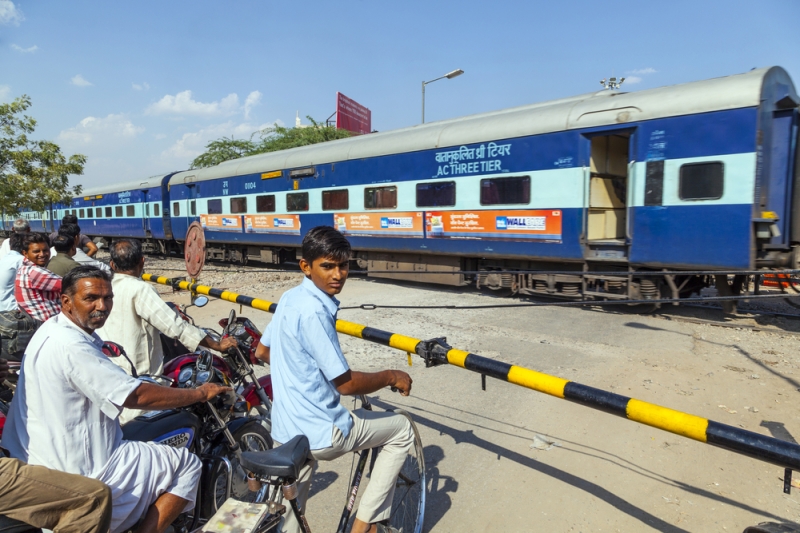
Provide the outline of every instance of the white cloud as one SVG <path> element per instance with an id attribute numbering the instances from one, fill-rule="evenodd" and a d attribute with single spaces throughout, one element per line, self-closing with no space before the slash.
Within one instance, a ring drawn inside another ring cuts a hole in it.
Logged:
<path id="1" fill-rule="evenodd" d="M 0 85 L 0 103 L 6 103 L 8 100 L 10 96 L 11 92 L 11 87 L 7 85 Z"/>
<path id="2" fill-rule="evenodd" d="M 24 48 L 16 44 L 12 44 L 10 47 L 16 51 L 23 53 L 32 53 L 38 50 L 38 46 L 36 45 L 26 48 Z"/>
<path id="3" fill-rule="evenodd" d="M 247 95 L 244 105 L 244 116 L 245 120 L 248 120 L 251 109 L 260 103 L 262 95 L 259 91 L 254 91 Z"/>
<path id="4" fill-rule="evenodd" d="M 200 102 L 192 99 L 192 94 L 191 90 L 187 90 L 174 95 L 165 95 L 162 99 L 155 103 L 150 105 L 146 110 L 146 114 L 155 115 L 168 114 L 187 115 L 210 116 L 223 115 L 235 113 L 239 107 L 239 101 L 237 93 L 232 93 L 218 101 L 206 103 Z"/>
<path id="5" fill-rule="evenodd" d="M 72 84 L 79 87 L 83 87 L 92 86 L 93 84 L 87 80 L 82 76 L 82 75 L 78 74 L 77 75 L 71 78 L 71 84 Z"/>
<path id="6" fill-rule="evenodd" d="M 637 84 L 641 82 L 642 82 L 642 78 L 637 76 L 629 76 L 624 78 L 624 82 L 629 85 L 633 84 Z"/>
<path id="7" fill-rule="evenodd" d="M 110 114 L 106 117 L 98 118 L 90 116 L 83 119 L 74 127 L 60 132 L 58 140 L 75 145 L 86 145 L 98 142 L 105 142 L 110 139 L 133 138 L 143 132 L 146 128 L 136 126 L 122 114 Z"/>
<path id="8" fill-rule="evenodd" d="M 143 84 L 132 83 L 132 88 L 137 91 L 146 91 L 150 89 L 150 85 L 146 82 L 141 83 Z"/>
<path id="9" fill-rule="evenodd" d="M 634 69 L 626 72 L 630 74 L 641 75 L 653 74 L 658 72 L 656 69 L 649 67 L 642 69 Z"/>
<path id="10" fill-rule="evenodd" d="M 196 157 L 204 152 L 207 144 L 211 141 L 223 137 L 234 137 L 238 139 L 249 139 L 252 134 L 272 125 L 272 123 L 257 125 L 246 122 L 237 124 L 232 121 L 209 126 L 194 132 L 185 133 L 175 142 L 161 154 L 163 160 L 175 160 L 186 165 Z"/>
<path id="11" fill-rule="evenodd" d="M 14 4 L 11 0 L 0 0 L 0 24 L 9 24 L 17 26 L 25 19 L 22 13 Z"/>

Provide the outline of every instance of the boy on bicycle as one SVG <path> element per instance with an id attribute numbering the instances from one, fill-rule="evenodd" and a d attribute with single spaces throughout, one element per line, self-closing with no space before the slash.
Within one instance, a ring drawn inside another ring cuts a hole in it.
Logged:
<path id="1" fill-rule="evenodd" d="M 298 435 L 305 435 L 309 440 L 312 458 L 298 479 L 298 504 L 304 509 L 316 460 L 333 460 L 347 453 L 369 448 L 382 447 L 361 500 L 351 533 L 381 533 L 390 529 L 378 523 L 389 518 L 397 476 L 413 443 L 413 433 L 406 417 L 386 412 L 373 412 L 360 409 L 351 413 L 340 404 L 340 395 L 369 394 L 386 387 L 394 387 L 404 396 L 409 396 L 412 380 L 407 373 L 395 370 L 367 373 L 350 370 L 340 347 L 335 326 L 339 302 L 334 296 L 340 293 L 348 276 L 351 248 L 344 236 L 333 227 L 319 226 L 310 230 L 303 239 L 300 266 L 305 278 L 300 285 L 286 292 L 281 298 L 274 316 L 258 346 L 256 356 L 270 364 L 274 397 L 272 412 L 272 436 L 276 442 L 286 442 Z M 289 533 L 302 531 L 294 515 L 289 509 L 281 531 Z"/>

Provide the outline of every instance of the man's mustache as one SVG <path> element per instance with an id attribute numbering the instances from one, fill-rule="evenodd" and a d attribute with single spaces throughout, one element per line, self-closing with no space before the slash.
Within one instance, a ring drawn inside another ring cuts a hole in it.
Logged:
<path id="1" fill-rule="evenodd" d="M 90 312 L 89 318 L 103 318 L 108 316 L 109 315 L 109 311 L 95 311 L 91 313 Z"/>

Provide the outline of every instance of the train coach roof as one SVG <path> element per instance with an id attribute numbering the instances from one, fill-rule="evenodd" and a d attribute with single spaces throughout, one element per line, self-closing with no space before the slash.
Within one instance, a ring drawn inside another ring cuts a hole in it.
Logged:
<path id="1" fill-rule="evenodd" d="M 80 197 L 90 196 L 146 189 L 159 188 L 165 175 L 161 174 L 147 178 L 143 180 L 134 181 L 99 187 L 94 187 L 83 190 Z"/>
<path id="2" fill-rule="evenodd" d="M 769 76 L 788 84 L 791 94 L 795 94 L 788 75 L 780 66 L 753 70 L 747 73 L 630 93 L 605 91 L 409 127 L 392 131 L 365 135 L 227 161 L 217 166 L 180 172 L 170 178 L 170 185 L 288 169 L 328 163 L 482 142 L 582 128 L 587 128 L 674 116 L 759 106 L 763 87 Z"/>

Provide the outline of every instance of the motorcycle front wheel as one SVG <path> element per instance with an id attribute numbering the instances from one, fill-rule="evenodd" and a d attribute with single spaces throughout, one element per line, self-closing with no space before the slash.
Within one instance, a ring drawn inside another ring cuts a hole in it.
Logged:
<path id="1" fill-rule="evenodd" d="M 209 519 L 225 501 L 227 490 L 227 472 L 224 464 L 220 463 L 214 469 L 207 484 L 203 488 L 203 503 L 202 516 Z M 268 431 L 257 421 L 253 420 L 246 423 L 231 434 L 243 451 L 264 451 L 273 447 L 273 441 Z M 253 502 L 258 492 L 249 491 L 247 484 L 247 473 L 241 466 L 234 453 L 229 453 L 227 457 L 232 466 L 231 487 L 230 496 L 238 501 Z"/>

